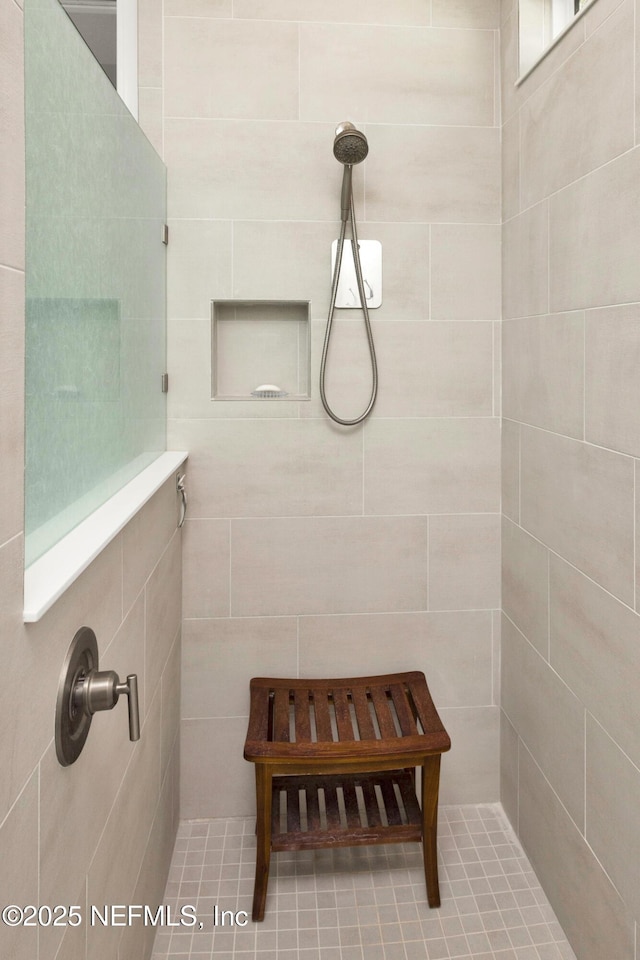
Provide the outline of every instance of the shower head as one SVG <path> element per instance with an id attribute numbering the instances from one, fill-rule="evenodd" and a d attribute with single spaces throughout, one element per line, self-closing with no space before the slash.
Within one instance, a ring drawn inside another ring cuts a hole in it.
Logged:
<path id="1" fill-rule="evenodd" d="M 344 165 L 344 169 L 341 200 L 341 216 L 343 223 L 348 219 L 352 196 L 352 166 L 363 161 L 368 153 L 368 143 L 365 135 L 361 132 L 349 121 L 345 121 L 336 128 L 334 143 L 334 157 Z"/>
<path id="2" fill-rule="evenodd" d="M 336 128 L 334 143 L 334 155 L 338 161 L 346 165 L 352 165 L 362 162 L 368 154 L 368 143 L 365 135 L 361 132 L 349 121 L 345 121 Z"/>

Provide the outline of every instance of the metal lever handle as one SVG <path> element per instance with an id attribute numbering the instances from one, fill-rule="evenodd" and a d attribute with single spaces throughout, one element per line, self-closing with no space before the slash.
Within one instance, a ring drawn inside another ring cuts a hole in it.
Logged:
<path id="1" fill-rule="evenodd" d="M 89 671 L 86 676 L 77 681 L 73 693 L 74 705 L 90 716 L 100 711 L 113 709 L 117 703 L 121 694 L 126 694 L 128 698 L 129 728 L 130 741 L 137 741 L 140 737 L 139 710 L 137 675 L 133 674 L 128 676 L 126 683 L 121 682 L 118 675 L 115 671 L 99 671 L 94 669 Z"/>

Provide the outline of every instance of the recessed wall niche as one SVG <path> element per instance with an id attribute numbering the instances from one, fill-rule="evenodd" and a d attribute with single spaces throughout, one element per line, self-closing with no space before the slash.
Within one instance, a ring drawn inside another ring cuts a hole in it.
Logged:
<path id="1" fill-rule="evenodd" d="M 212 305 L 212 400 L 310 400 L 310 301 L 213 300 Z"/>

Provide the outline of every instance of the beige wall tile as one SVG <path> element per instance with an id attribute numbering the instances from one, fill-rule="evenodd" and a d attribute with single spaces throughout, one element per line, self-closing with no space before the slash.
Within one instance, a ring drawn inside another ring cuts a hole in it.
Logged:
<path id="1" fill-rule="evenodd" d="M 640 297 L 640 281 L 637 270 L 637 223 L 634 215 L 634 200 L 640 169 L 640 152 L 634 149 L 555 194 L 550 200 L 549 249 L 551 267 L 550 282 L 550 309 L 559 311 L 638 301 Z"/>
<path id="2" fill-rule="evenodd" d="M 179 741 L 179 733 L 181 709 L 180 695 L 181 683 L 182 635 L 176 638 L 162 674 L 160 691 L 161 713 L 160 748 L 160 777 L 162 783 L 170 773 L 170 767 L 176 746 Z"/>
<path id="3" fill-rule="evenodd" d="M 505 223 L 503 227 L 502 254 L 502 275 L 503 315 L 504 319 L 549 313 L 548 277 L 549 273 L 548 230 L 548 205 L 546 201 L 529 209 Z"/>
<path id="4" fill-rule="evenodd" d="M 0 545 L 16 535 L 24 528 L 23 508 L 24 432 L 24 290 L 25 277 L 23 273 L 0 266 L 0 407 L 1 411 L 0 430 L 0 459 L 7 479 L 0 518 Z"/>
<path id="5" fill-rule="evenodd" d="M 459 27 L 486 29 L 497 29 L 500 25 L 500 0 L 432 0 L 432 21 L 434 26 Z"/>
<path id="6" fill-rule="evenodd" d="M 377 514 L 409 514 L 475 512 L 495 512 L 499 506 L 498 448 L 499 431 L 497 422 L 489 418 L 467 418 L 463 419 L 398 420 L 372 421 L 367 425 L 365 436 L 365 512 Z"/>
<path id="7" fill-rule="evenodd" d="M 361 0 L 234 0 L 233 16 L 264 19 L 307 20 L 316 21 L 358 23 L 384 23 L 413 24 L 417 26 L 430 25 L 430 6 L 422 0 L 395 0 L 391 7 L 386 0 L 370 0 L 364 5 Z"/>
<path id="8" fill-rule="evenodd" d="M 504 517 L 502 524 L 502 606 L 505 613 L 522 633 L 544 658 L 548 659 L 549 647 L 548 606 L 549 552 L 545 546 L 530 536 L 518 526 Z"/>
<path id="9" fill-rule="evenodd" d="M 100 649 L 100 670 L 114 670 L 123 682 L 130 673 L 138 676 L 140 720 L 143 724 L 150 703 L 145 682 L 145 658 L 144 654 L 145 634 L 145 608 L 144 595 L 141 593 L 128 612 L 113 639 L 108 645 Z M 127 721 L 126 700 L 123 698 L 118 714 L 123 714 L 115 722 L 126 732 Z"/>
<path id="10" fill-rule="evenodd" d="M 534 757 L 576 824 L 582 830 L 584 825 L 584 706 L 562 681 L 550 666 L 514 627 L 508 619 L 504 617 L 502 633 L 502 708 L 514 728 Z"/>
<path id="11" fill-rule="evenodd" d="M 452 742 L 451 750 L 441 757 L 440 802 L 444 804 L 495 802 L 499 797 L 498 755 L 499 749 L 499 709 L 495 707 L 471 707 L 460 709 L 443 709 L 438 711 Z"/>
<path id="12" fill-rule="evenodd" d="M 229 615 L 229 593 L 230 529 L 229 520 L 186 519 L 183 529 L 183 614 L 184 618 L 203 617 L 220 617 Z"/>
<path id="13" fill-rule="evenodd" d="M 183 720 L 181 754 L 182 762 L 180 807 L 182 819 L 251 816 L 255 815 L 255 776 L 253 764 L 243 760 L 243 750 L 247 729 L 247 718 L 219 718 Z"/>
<path id="14" fill-rule="evenodd" d="M 521 113 L 521 188 L 523 205 L 528 207 L 632 147 L 634 140 L 634 52 L 633 48 L 634 18 L 633 2 L 626 0 L 615 14 L 555 73 L 524 104 Z"/>
<path id="15" fill-rule="evenodd" d="M 605 956 L 614 956 L 620 960 L 634 960 L 634 930 L 621 899 L 579 831 L 560 803 L 528 751 L 522 749 L 520 753 L 520 838 L 571 945 L 581 960 L 601 960 Z"/>
<path id="16" fill-rule="evenodd" d="M 232 295 L 232 247 L 233 227 L 231 223 L 220 220 L 171 220 L 169 224 L 170 234 L 170 253 L 167 263 L 167 311 L 170 318 L 200 318 L 209 320 L 211 316 L 211 300 L 216 299 L 226 299 Z"/>
<path id="17" fill-rule="evenodd" d="M 397 220 L 418 222 L 497 223 L 500 217 L 500 193 L 499 170 L 500 140 L 497 130 L 469 127 L 372 125 L 367 129 L 370 151 L 366 163 L 366 204 L 367 218 L 375 220 Z"/>
<path id="18" fill-rule="evenodd" d="M 100 837 L 94 837 L 95 848 L 87 878 L 88 903 L 98 905 L 132 903 L 140 865 L 143 859 L 155 813 L 160 789 L 160 696 L 156 695 L 150 709 L 148 718 L 134 759 L 127 770 L 120 790 Z M 116 926 L 97 927 L 95 938 L 106 957 L 111 956 L 123 931 Z"/>
<path id="19" fill-rule="evenodd" d="M 0 902 L 4 905 L 15 904 L 23 906 L 38 903 L 38 822 L 39 778 L 37 768 L 32 775 L 0 828 L 0 860 L 3 866 L 0 876 Z M 2 946 L 4 954 L 14 960 L 33 960 L 38 950 L 38 927 L 10 927 L 4 924 L 2 932 Z"/>
<path id="20" fill-rule="evenodd" d="M 220 117 L 272 120 L 298 120 L 298 29 L 295 23 L 188 17 L 173 17 L 165 36 L 165 117 Z"/>
<path id="21" fill-rule="evenodd" d="M 633 559 L 633 459 L 539 430 L 522 427 L 521 471 L 521 526 L 625 602 L 633 602 L 634 586 Z"/>
<path id="22" fill-rule="evenodd" d="M 519 111 L 502 126 L 502 206 L 504 219 L 509 220 L 521 212 L 520 195 L 520 152 L 519 148 L 520 134 L 520 116 Z"/>
<path id="23" fill-rule="evenodd" d="M 502 418 L 502 435 L 501 456 L 502 478 L 502 513 L 518 524 L 520 517 L 520 425 L 509 420 Z"/>
<path id="24" fill-rule="evenodd" d="M 146 695 L 150 700 L 154 695 L 168 657 L 181 624 L 181 534 L 177 530 L 151 575 L 146 587 L 145 675 Z"/>
<path id="25" fill-rule="evenodd" d="M 500 607 L 500 517 L 496 514 L 457 515 L 429 517 L 429 608 L 434 610 L 447 609 L 491 609 Z"/>
<path id="26" fill-rule="evenodd" d="M 306 422 L 298 420 L 275 419 L 260 421 L 186 421 L 182 427 L 182 437 L 187 449 L 193 450 L 189 460 L 189 516 L 193 519 L 213 514 L 218 517 L 340 515 L 362 513 L 362 440 L 358 433 L 339 433 L 321 421 Z"/>
<path id="27" fill-rule="evenodd" d="M 301 617 L 299 623 L 300 645 L 300 677 L 345 676 L 360 676 L 366 663 L 367 672 L 373 675 L 403 671 L 423 670 L 436 708 L 484 706 L 492 703 L 491 673 L 492 661 L 490 614 L 484 611 L 405 613 L 347 616 Z"/>
<path id="28" fill-rule="evenodd" d="M 176 479 L 173 475 L 140 511 L 136 514 L 125 528 L 122 535 L 123 553 L 123 574 L 124 608 L 125 612 L 129 609 L 146 582 L 177 527 L 179 508 L 176 487 Z"/>
<path id="29" fill-rule="evenodd" d="M 332 120 L 344 116 L 366 123 L 391 123 L 489 126 L 493 124 L 493 106 L 494 58 L 492 33 L 484 30 L 419 29 L 401 26 L 336 25 L 316 23 L 300 27 L 300 117 L 305 120 Z M 456 71 L 449 69 L 452 62 L 456 63 Z"/>
<path id="30" fill-rule="evenodd" d="M 392 321 L 374 323 L 374 337 L 380 370 L 380 385 L 373 416 L 377 418 L 432 417 L 484 417 L 492 415 L 493 387 L 493 324 L 458 321 L 421 323 Z M 348 355 L 331 354 L 332 366 L 344 368 L 344 380 L 348 378 Z M 352 338 L 360 341 L 360 362 L 366 369 L 368 358 L 367 351 L 362 349 L 362 331 Z"/>
<path id="31" fill-rule="evenodd" d="M 162 96 L 162 87 L 139 87 L 138 94 L 138 123 L 160 157 L 164 154 Z"/>
<path id="32" fill-rule="evenodd" d="M 332 275 L 330 254 L 332 242 L 337 239 L 339 228 L 335 222 L 240 221 L 233 225 L 234 279 L 233 295 L 239 298 L 256 299 L 290 299 L 311 300 L 312 319 L 326 319 L 330 301 Z M 371 312 L 372 320 L 423 320 L 429 318 L 429 228 L 427 224 L 366 222 L 358 223 L 359 240 L 379 240 L 382 244 L 383 274 L 382 305 Z M 361 318 L 361 311 L 337 309 L 336 317 Z M 333 207 L 336 217 L 339 212 L 339 185 L 337 182 Z M 296 270 L 291 269 L 292 262 L 296 262 Z"/>
<path id="33" fill-rule="evenodd" d="M 298 635 L 296 618 L 271 617 L 266 619 L 244 618 L 186 621 L 184 626 L 183 647 L 183 680 L 182 713 L 186 719 L 237 717 L 249 717 L 249 680 L 255 676 L 296 677 L 298 670 Z"/>
<path id="34" fill-rule="evenodd" d="M 25 262 L 24 256 L 25 202 L 24 117 L 23 13 L 16 4 L 5 0 L 0 8 L 0 114 L 2 118 L 3 140 L 4 147 L 0 154 L 0 208 L 4 212 L 0 221 L 0 264 L 23 269 Z"/>
<path id="35" fill-rule="evenodd" d="M 231 584 L 231 608 L 233 616 L 269 616 L 322 613 L 379 612 L 426 609 L 426 586 L 427 538 L 426 517 L 332 518 L 232 521 Z"/>
<path id="36" fill-rule="evenodd" d="M 629 815 L 629 797 L 638 797 L 640 790 L 640 771 L 619 748 L 598 723 L 587 714 L 586 751 L 587 760 L 586 779 L 586 839 L 634 916 L 640 915 L 640 833 L 638 819 Z"/>
<path id="37" fill-rule="evenodd" d="M 148 87 L 161 88 L 163 83 L 163 8 L 152 0 L 138 0 L 138 85 L 143 88 Z"/>
<path id="38" fill-rule="evenodd" d="M 637 456 L 640 455 L 640 391 L 637 374 L 640 357 L 640 306 L 634 304 L 586 312 L 585 358 L 585 438 L 591 442 Z"/>
<path id="39" fill-rule="evenodd" d="M 582 438 L 584 410 L 584 315 L 580 313 L 509 320 L 502 323 L 503 375 L 503 412 L 506 417 L 548 429 L 571 437 Z"/>
<path id="40" fill-rule="evenodd" d="M 172 186 L 168 196 L 169 216 L 173 218 L 199 219 L 334 220 L 342 173 L 332 154 L 335 124 L 219 119 L 165 119 L 165 161 L 172 171 Z M 361 198 L 360 178 L 354 176 L 356 204 Z"/>
<path id="41" fill-rule="evenodd" d="M 640 666 L 640 616 L 560 559 L 552 556 L 550 571 L 550 589 L 551 665 L 584 704 L 586 708 L 617 742 L 635 763 L 640 763 L 639 711 L 636 680 Z"/>
<path id="42" fill-rule="evenodd" d="M 431 316 L 437 320 L 499 320 L 501 315 L 500 291 L 501 249 L 501 228 L 495 225 L 453 224 L 434 224 L 431 229 Z"/>
<path id="43" fill-rule="evenodd" d="M 165 0 L 164 7 L 164 17 L 178 16 L 228 18 L 233 16 L 233 0 Z"/>
<path id="44" fill-rule="evenodd" d="M 505 713 L 501 710 L 500 725 L 500 798 L 503 808 L 515 830 L 518 831 L 518 764 L 519 738 L 514 728 Z"/>

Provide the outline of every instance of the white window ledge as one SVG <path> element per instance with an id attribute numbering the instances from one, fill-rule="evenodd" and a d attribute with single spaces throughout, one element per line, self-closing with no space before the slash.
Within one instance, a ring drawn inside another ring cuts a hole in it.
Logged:
<path id="1" fill-rule="evenodd" d="M 187 459 L 189 453 L 170 451 L 162 454 L 152 463 L 25 570 L 24 581 L 24 622 L 37 622 L 108 544 L 165 482 Z"/>

